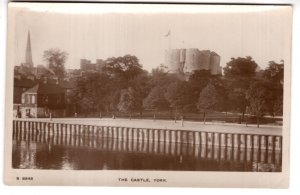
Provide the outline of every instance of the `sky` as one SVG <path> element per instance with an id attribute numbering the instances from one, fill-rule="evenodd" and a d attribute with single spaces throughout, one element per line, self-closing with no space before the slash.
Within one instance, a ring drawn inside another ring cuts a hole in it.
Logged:
<path id="1" fill-rule="evenodd" d="M 18 65 L 25 61 L 25 51 L 28 31 L 30 31 L 33 60 L 35 65 L 44 64 L 42 57 L 44 51 L 51 48 L 58 48 L 69 53 L 65 68 L 80 68 L 80 59 L 85 58 L 93 62 L 97 59 L 122 56 L 129 54 L 137 56 L 145 70 L 150 70 L 164 63 L 164 54 L 166 49 L 185 48 L 195 48 L 214 51 L 222 57 L 220 65 L 224 67 L 233 58 L 251 56 L 261 68 L 265 68 L 271 60 L 279 62 L 286 59 L 287 42 L 291 37 L 288 20 L 290 8 L 277 6 L 245 6 L 221 5 L 217 6 L 199 5 L 147 5 L 81 4 L 46 4 L 42 5 L 26 3 L 11 4 L 9 8 L 15 15 L 12 23 L 14 31 L 14 65 Z M 170 30 L 170 36 L 165 36 Z"/>

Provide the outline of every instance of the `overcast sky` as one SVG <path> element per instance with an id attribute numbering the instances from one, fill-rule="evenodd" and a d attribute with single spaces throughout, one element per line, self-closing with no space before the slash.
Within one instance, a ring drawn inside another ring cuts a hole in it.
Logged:
<path id="1" fill-rule="evenodd" d="M 221 66 L 225 66 L 231 57 L 239 57 L 252 56 L 261 68 L 265 68 L 270 60 L 279 61 L 284 58 L 290 36 L 290 32 L 288 20 L 288 9 L 277 6 L 216 6 L 212 7 L 208 6 L 151 5 L 147 7 L 140 5 L 103 5 L 93 4 L 89 6 L 78 4 L 74 5 L 70 4 L 42 4 L 45 6 L 38 6 L 31 4 L 23 4 L 19 3 L 15 10 L 16 15 L 14 23 L 15 33 L 15 46 L 14 44 L 15 66 L 24 61 L 27 37 L 27 33 L 30 29 L 33 60 L 34 64 L 45 64 L 42 59 L 43 51 L 52 48 L 58 48 L 69 53 L 65 68 L 79 68 L 80 58 L 90 59 L 93 63 L 97 59 L 103 59 L 120 56 L 127 54 L 136 55 L 145 69 L 150 70 L 164 62 L 164 51 L 169 48 L 198 48 L 202 50 L 213 50 L 221 56 Z M 171 37 L 163 36 L 170 30 Z"/>

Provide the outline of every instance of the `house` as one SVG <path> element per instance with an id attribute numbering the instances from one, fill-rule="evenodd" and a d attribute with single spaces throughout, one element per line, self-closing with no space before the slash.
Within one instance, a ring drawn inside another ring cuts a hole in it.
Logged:
<path id="1" fill-rule="evenodd" d="M 21 75 L 15 75 L 14 81 L 13 102 L 13 111 L 14 116 L 20 117 L 21 100 L 22 94 L 23 93 L 27 90 L 33 87 L 37 82 L 34 80 L 22 77 Z"/>
<path id="2" fill-rule="evenodd" d="M 35 118 L 42 117 L 60 117 L 64 116 L 65 110 L 65 94 L 63 89 L 58 84 L 44 83 L 39 83 L 22 93 L 21 107 L 20 111 L 21 113 L 21 117 L 31 117 Z"/>

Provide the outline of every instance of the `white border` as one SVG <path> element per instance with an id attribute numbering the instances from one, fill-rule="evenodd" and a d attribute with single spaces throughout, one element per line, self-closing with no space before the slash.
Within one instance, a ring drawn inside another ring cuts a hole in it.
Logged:
<path id="1" fill-rule="evenodd" d="M 284 193 L 291 194 L 299 194 L 300 186 L 300 162 L 299 158 L 300 156 L 299 152 L 300 146 L 299 137 L 300 139 L 299 126 L 297 123 L 298 117 L 297 108 L 299 108 L 299 104 L 300 96 L 297 84 L 300 82 L 299 71 L 299 67 L 298 65 L 300 61 L 299 56 L 299 38 L 300 34 L 299 30 L 300 26 L 299 21 L 300 17 L 299 10 L 299 1 L 295 0 L 283 1 L 285 0 L 269 1 L 266 0 L 262 1 L 230 1 L 232 3 L 289 3 L 294 5 L 294 16 L 293 41 L 292 64 L 292 95 L 291 138 L 291 170 L 290 189 L 282 191 L 283 190 L 273 190 L 269 191 L 261 190 L 238 190 L 223 189 L 220 192 L 219 189 L 201 189 L 201 192 L 206 193 L 215 193 L 245 194 L 255 193 L 260 194 L 272 193 L 273 194 L 280 194 Z M 2 92 L 6 91 L 5 90 L 5 43 L 5 39 L 7 0 L 1 1 L 0 21 L 1 23 L 0 40 L 0 56 L 1 64 L 0 69 L 1 86 Z M 34 190 L 32 194 L 38 193 L 49 194 L 58 193 L 56 192 L 70 193 L 69 189 L 54 187 L 45 189 L 44 187 L 26 188 L 26 189 L 18 187 L 9 187 L 5 186 L 1 182 L 1 189 L 4 188 L 2 192 L 23 194 L 30 191 L 27 189 Z M 152 188 L 150 189 L 139 188 L 135 193 L 132 189 L 128 190 L 128 188 L 103 188 L 106 193 L 123 193 L 125 189 L 131 193 L 142 194 L 152 194 L 161 191 L 161 189 Z M 0 99 L 2 103 L 0 105 L 0 116 L 2 129 L 4 129 L 4 93 L 0 94 Z M 87 189 L 91 192 L 97 192 L 99 189 L 93 188 L 73 188 L 73 192 L 75 191 L 79 194 L 86 193 Z M 164 194 L 165 192 L 178 194 L 187 193 L 184 189 L 164 189 Z M 0 139 L 4 141 L 3 130 L 0 134 Z M 1 148 L 0 150 L 3 158 L 3 144 L 1 144 Z M 1 162 L 1 171 L 3 174 L 3 159 Z M 220 2 L 225 3 L 229 1 L 209 1 L 210 2 Z M 188 192 L 195 192 L 194 189 L 189 189 Z M 204 2 L 202 1 L 188 1 L 191 2 Z"/>

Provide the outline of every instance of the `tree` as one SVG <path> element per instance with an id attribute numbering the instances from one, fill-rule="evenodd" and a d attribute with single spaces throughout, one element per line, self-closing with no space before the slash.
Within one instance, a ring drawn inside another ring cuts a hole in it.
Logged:
<path id="1" fill-rule="evenodd" d="M 151 76 L 149 80 L 149 84 L 151 87 L 152 88 L 156 86 L 160 86 L 166 88 L 167 88 L 170 83 L 176 82 L 180 81 L 177 76 L 178 75 L 170 74 L 168 72 L 166 67 L 162 65 L 160 65 L 160 66 L 154 69 L 152 69 Z"/>
<path id="2" fill-rule="evenodd" d="M 251 83 L 251 84 L 248 90 L 247 89 L 246 98 L 248 99 L 249 103 L 249 111 L 252 115 L 256 116 L 257 122 L 257 127 L 259 127 L 260 122 L 260 118 L 265 114 L 266 110 L 266 103 L 267 105 L 266 96 L 268 95 L 268 91 L 265 83 L 260 81 L 258 81 Z"/>
<path id="3" fill-rule="evenodd" d="M 226 67 L 224 69 L 224 76 L 226 80 L 226 89 L 228 93 L 228 101 L 231 110 L 236 111 L 242 113 L 242 120 L 244 119 L 244 115 L 247 107 L 249 103 L 246 98 L 246 92 L 248 89 L 251 81 L 252 82 L 253 81 L 256 74 L 256 70 L 258 66 L 254 60 L 250 57 L 248 56 L 245 58 L 231 58 L 231 61 L 227 63 Z"/>
<path id="4" fill-rule="evenodd" d="M 120 99 L 121 90 L 117 89 L 113 90 L 112 90 L 105 96 L 103 101 L 105 105 L 104 107 L 105 107 L 107 113 L 109 112 L 113 112 L 118 111 L 118 106 Z"/>
<path id="5" fill-rule="evenodd" d="M 43 55 L 43 59 L 47 64 L 49 71 L 53 73 L 56 76 L 60 78 L 63 78 L 65 74 L 65 69 L 64 65 L 67 59 L 68 54 L 66 52 L 56 48 L 57 49 L 51 49 L 44 51 Z"/>
<path id="6" fill-rule="evenodd" d="M 131 119 L 132 112 L 138 110 L 139 110 L 139 105 L 137 101 L 136 100 L 135 91 L 131 88 L 127 89 L 125 89 L 121 91 L 120 96 L 120 100 L 118 106 L 118 110 L 121 112 L 129 113 Z"/>
<path id="7" fill-rule="evenodd" d="M 271 61 L 269 62 L 269 66 L 265 69 L 263 75 L 266 81 L 269 92 L 267 97 L 267 104 L 268 112 L 273 116 L 278 115 L 282 115 L 283 113 L 283 93 L 284 73 L 284 67 L 283 60 L 279 63 L 275 63 L 277 62 Z"/>
<path id="8" fill-rule="evenodd" d="M 208 85 L 200 92 L 198 101 L 197 106 L 197 107 L 199 110 L 203 110 L 204 114 L 203 116 L 205 122 L 205 117 L 207 112 L 213 110 L 217 110 L 219 105 L 220 105 L 221 99 L 216 88 L 212 83 L 208 83 Z"/>
<path id="9" fill-rule="evenodd" d="M 84 97 L 77 102 L 79 106 L 81 113 L 82 111 L 85 115 L 90 112 L 94 110 L 95 109 L 93 100 L 92 99 L 87 97 Z"/>
<path id="10" fill-rule="evenodd" d="M 143 101 L 148 95 L 151 88 L 150 84 L 149 83 L 150 78 L 148 74 L 146 73 L 141 73 L 129 81 L 128 87 L 133 89 L 135 92 L 135 98 L 139 109 L 140 117 L 142 117 L 143 111 Z"/>
<path id="11" fill-rule="evenodd" d="M 206 85 L 213 79 L 213 74 L 212 76 L 209 70 L 197 70 L 199 71 L 195 71 L 189 78 L 188 83 L 189 84 L 191 88 L 191 92 L 192 102 L 196 104 L 198 100 L 199 94 Z"/>
<path id="12" fill-rule="evenodd" d="M 264 76 L 268 81 L 273 82 L 274 85 L 283 85 L 284 77 L 284 63 L 282 59 L 280 63 L 275 63 L 277 62 L 271 61 L 269 62 L 269 66 L 265 69 L 264 74 Z"/>
<path id="13" fill-rule="evenodd" d="M 169 103 L 171 110 L 170 109 L 171 113 L 170 113 L 172 116 L 172 109 L 175 109 L 175 114 L 177 114 L 177 110 L 182 111 L 183 107 L 188 104 L 190 103 L 190 94 L 191 94 L 189 86 L 187 82 L 183 81 L 178 81 L 170 84 L 169 84 L 165 93 L 165 97 L 166 99 Z"/>
<path id="14" fill-rule="evenodd" d="M 136 56 L 128 55 L 124 55 L 126 56 L 114 58 L 116 57 L 106 59 L 103 69 L 103 71 L 120 82 L 117 82 L 123 86 L 128 86 L 128 82 L 135 77 L 140 74 L 144 72 L 142 68 L 142 66 L 139 62 L 139 60 Z"/>
<path id="15" fill-rule="evenodd" d="M 110 91 L 111 90 L 108 85 L 110 82 L 109 78 L 105 74 L 101 73 L 89 73 L 77 78 L 75 87 L 71 92 L 70 97 L 72 101 L 80 105 L 81 111 L 88 112 L 99 112 L 103 110 L 106 104 L 105 105 L 104 99 L 105 97 Z"/>
<path id="16" fill-rule="evenodd" d="M 227 96 L 225 88 L 225 80 L 219 75 L 212 75 L 209 70 L 200 70 L 196 71 L 189 77 L 188 84 L 190 87 L 190 95 L 191 103 L 188 107 L 192 108 L 192 105 L 197 105 L 198 100 L 200 92 L 210 83 L 214 85 L 216 88 L 220 96 L 221 95 L 223 99 L 224 97 L 224 102 L 227 98 Z M 222 106 L 222 109 L 227 110 L 225 107 L 226 104 L 222 105 L 219 106 Z"/>
<path id="17" fill-rule="evenodd" d="M 224 69 L 224 73 L 225 77 L 230 78 L 235 78 L 239 77 L 244 78 L 251 77 L 255 76 L 255 73 L 258 66 L 254 60 L 249 56 L 245 57 L 247 58 L 240 58 L 242 57 L 235 58 L 231 58 L 231 61 L 227 63 L 226 67 Z"/>
<path id="18" fill-rule="evenodd" d="M 148 109 L 155 110 L 164 110 L 169 108 L 169 103 L 165 98 L 164 94 L 164 90 L 162 87 L 158 86 L 155 86 L 157 87 L 152 88 L 150 92 L 146 98 L 145 98 L 143 102 L 143 106 Z"/>

